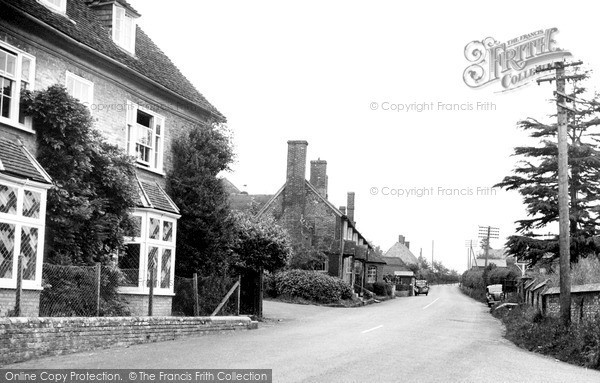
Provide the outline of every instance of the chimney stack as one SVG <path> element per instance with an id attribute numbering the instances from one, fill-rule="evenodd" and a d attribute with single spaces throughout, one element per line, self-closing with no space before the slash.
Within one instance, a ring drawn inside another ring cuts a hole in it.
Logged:
<path id="1" fill-rule="evenodd" d="M 302 243 L 302 235 L 301 218 L 304 214 L 306 202 L 305 178 L 306 166 L 307 141 L 299 140 L 289 140 L 288 146 L 286 184 L 284 193 L 283 208 L 288 212 L 285 225 L 288 230 L 294 244 Z"/>
<path id="2" fill-rule="evenodd" d="M 344 206 L 340 206 L 339 209 L 340 210 L 342 214 L 346 215 L 346 207 Z"/>
<path id="3" fill-rule="evenodd" d="M 399 235 L 398 243 L 399 241 L 399 243 L 404 245 L 405 243 L 405 237 L 403 235 Z"/>
<path id="4" fill-rule="evenodd" d="M 317 159 L 310 162 L 310 183 L 316 188 L 318 192 L 323 198 L 327 199 L 328 197 L 327 193 L 328 183 L 328 177 L 326 171 L 327 165 L 327 161 L 323 160 Z"/>
<path id="5" fill-rule="evenodd" d="M 347 195 L 347 207 L 348 211 L 347 215 L 349 219 L 352 223 L 354 226 L 355 222 L 354 218 L 355 202 L 355 193 L 353 192 L 348 192 Z"/>
<path id="6" fill-rule="evenodd" d="M 408 246 L 410 246 L 410 242 L 408 241 L 406 241 L 405 244 L 406 248 L 409 249 L 411 248 Z"/>

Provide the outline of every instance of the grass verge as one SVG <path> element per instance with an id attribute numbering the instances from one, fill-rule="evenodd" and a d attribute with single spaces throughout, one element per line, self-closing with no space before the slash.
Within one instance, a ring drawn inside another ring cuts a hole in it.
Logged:
<path id="1" fill-rule="evenodd" d="M 494 310 L 493 315 L 502 320 L 506 327 L 505 337 L 520 347 L 535 352 L 550 356 L 565 362 L 594 369 L 600 370 L 600 315 L 594 320 L 589 320 L 579 324 L 575 323 L 567 328 L 562 325 L 558 318 L 544 316 L 531 307 L 522 305 L 507 309 Z"/>

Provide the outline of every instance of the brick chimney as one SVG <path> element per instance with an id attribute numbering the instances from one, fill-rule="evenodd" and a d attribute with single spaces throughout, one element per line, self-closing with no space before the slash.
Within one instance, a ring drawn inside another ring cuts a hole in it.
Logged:
<path id="1" fill-rule="evenodd" d="M 317 190 L 322 197 L 326 199 L 328 198 L 327 192 L 328 184 L 328 177 L 326 171 L 327 165 L 327 161 L 318 159 L 310 162 L 311 165 L 310 170 L 310 182 Z"/>
<path id="2" fill-rule="evenodd" d="M 340 206 L 339 209 L 340 210 L 342 214 L 346 215 L 346 207 L 344 206 Z"/>
<path id="3" fill-rule="evenodd" d="M 354 216 L 355 204 L 355 193 L 353 192 L 348 192 L 347 195 L 347 207 L 348 211 L 347 215 L 350 221 L 354 224 L 355 224 Z"/>
<path id="4" fill-rule="evenodd" d="M 411 248 L 408 246 L 410 246 L 410 242 L 408 241 L 406 241 L 405 244 L 406 248 L 409 249 Z"/>
<path id="5" fill-rule="evenodd" d="M 399 235 L 398 243 L 399 241 L 399 243 L 404 245 L 405 243 L 405 236 L 401 235 Z"/>
<path id="6" fill-rule="evenodd" d="M 297 140 L 289 140 L 288 145 L 287 167 L 286 182 L 283 203 L 283 208 L 286 212 L 285 217 L 285 225 L 288 230 L 294 244 L 298 244 L 302 242 L 302 234 L 301 219 L 304 213 L 306 201 L 305 179 L 306 165 L 307 141 Z"/>

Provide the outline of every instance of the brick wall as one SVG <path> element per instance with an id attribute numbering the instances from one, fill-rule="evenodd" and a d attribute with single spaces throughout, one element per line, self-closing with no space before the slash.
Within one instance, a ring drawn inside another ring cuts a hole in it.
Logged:
<path id="1" fill-rule="evenodd" d="M 39 313 L 39 303 L 40 291 L 36 290 L 22 290 L 21 299 L 21 316 L 33 317 L 37 317 Z M 16 290 L 12 289 L 0 289 L 0 317 L 8 316 L 10 312 L 14 310 L 16 299 Z"/>
<path id="2" fill-rule="evenodd" d="M 583 320 L 593 318 L 600 314 L 600 291 L 590 291 L 586 292 L 572 292 L 571 315 L 571 319 L 575 324 Z M 543 295 L 543 313 L 550 316 L 558 316 L 560 312 L 560 304 L 559 299 L 560 295 L 557 293 L 547 293 Z"/>
<path id="3" fill-rule="evenodd" d="M 215 332 L 253 329 L 257 328 L 257 323 L 246 317 L 107 317 L 105 318 L 10 318 L 0 319 L 0 365 L 27 360 L 35 357 L 64 354 L 98 348 L 119 347 L 135 344 L 169 340 L 184 336 L 200 335 Z"/>
<path id="4" fill-rule="evenodd" d="M 144 316 L 148 315 L 149 295 L 129 294 L 119 294 L 127 300 L 127 305 L 130 310 L 132 316 Z M 153 316 L 168 316 L 172 315 L 172 296 L 159 296 L 155 295 L 153 298 Z"/>

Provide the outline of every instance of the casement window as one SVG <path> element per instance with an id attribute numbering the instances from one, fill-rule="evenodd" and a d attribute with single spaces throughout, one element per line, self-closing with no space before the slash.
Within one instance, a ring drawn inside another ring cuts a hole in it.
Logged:
<path id="1" fill-rule="evenodd" d="M 162 172 L 163 164 L 163 144 L 164 124 L 165 118 L 146 109 L 140 107 L 132 103 L 128 102 L 127 113 L 127 149 L 130 155 L 134 156 L 138 164 L 153 171 Z"/>
<path id="2" fill-rule="evenodd" d="M 5 43 L 0 42 L 0 122 L 8 124 L 12 126 L 31 131 L 31 119 L 25 117 L 20 107 L 20 98 L 22 90 L 33 89 L 34 85 L 35 62 L 35 58 Z"/>
<path id="3" fill-rule="evenodd" d="M 136 229 L 132 236 L 127 238 L 124 252 L 120 253 L 118 264 L 125 277 L 123 292 L 138 293 L 147 293 L 154 280 L 154 291 L 160 293 L 173 293 L 176 223 L 176 219 L 162 215 L 152 211 L 140 211 L 132 213 L 137 224 Z"/>
<path id="4" fill-rule="evenodd" d="M 115 4 L 113 10 L 113 39 L 119 46 L 133 54 L 135 51 L 136 23 L 136 19 L 124 8 Z"/>
<path id="5" fill-rule="evenodd" d="M 323 272 L 327 272 L 328 270 L 328 261 L 324 261 L 326 262 L 319 263 L 316 265 L 314 270 L 316 271 Z"/>
<path id="6" fill-rule="evenodd" d="M 367 276 L 367 283 L 375 283 L 377 280 L 377 267 L 375 266 L 370 266 L 368 267 Z"/>
<path id="7" fill-rule="evenodd" d="M 38 0 L 39 2 L 54 11 L 56 11 L 62 13 L 66 13 L 66 4 L 67 0 Z"/>
<path id="8" fill-rule="evenodd" d="M 348 274 L 352 274 L 353 270 L 353 261 L 352 257 L 346 257 L 345 259 L 344 257 L 345 267 L 345 273 Z"/>
<path id="9" fill-rule="evenodd" d="M 0 179 L 0 287 L 7 288 L 15 288 L 18 268 L 18 256 L 23 255 L 23 288 L 41 289 L 41 279 L 45 225 L 46 189 L 35 187 L 31 185 L 24 186 L 22 182 L 16 182 Z"/>
<path id="10" fill-rule="evenodd" d="M 77 99 L 82 103 L 88 107 L 90 107 L 93 102 L 93 82 L 87 80 L 68 71 L 66 73 L 66 87 L 69 94 L 73 97 Z"/>

